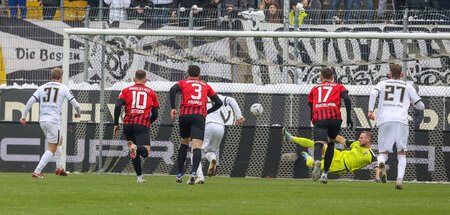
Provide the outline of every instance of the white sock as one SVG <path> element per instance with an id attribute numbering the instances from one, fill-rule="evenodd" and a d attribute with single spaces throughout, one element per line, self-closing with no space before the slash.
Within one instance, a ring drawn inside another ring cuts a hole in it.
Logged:
<path id="1" fill-rule="evenodd" d="M 384 154 L 382 154 L 380 153 L 377 158 L 378 162 L 379 165 L 381 162 L 386 163 L 386 162 L 388 159 L 388 155 Z"/>
<path id="2" fill-rule="evenodd" d="M 49 161 L 53 156 L 53 153 L 48 150 L 43 154 L 43 156 L 41 158 L 39 163 L 37 167 L 34 172 L 37 173 L 41 173 L 42 169 L 46 166 Z"/>
<path id="3" fill-rule="evenodd" d="M 322 176 L 323 176 L 327 177 L 327 172 L 322 172 Z"/>
<path id="4" fill-rule="evenodd" d="M 62 150 L 62 146 L 57 146 L 57 149 L 54 156 L 56 163 L 56 167 L 57 169 L 61 169 L 62 167 L 61 160 Z"/>
<path id="5" fill-rule="evenodd" d="M 405 173 L 406 165 L 406 155 L 397 155 L 398 161 L 398 174 L 397 178 L 403 179 Z"/>
<path id="6" fill-rule="evenodd" d="M 143 175 L 139 175 L 138 177 L 137 175 L 138 180 L 143 180 Z"/>
<path id="7" fill-rule="evenodd" d="M 213 152 L 207 152 L 206 154 L 206 158 L 207 158 L 210 163 L 212 159 L 216 159 L 216 154 Z"/>

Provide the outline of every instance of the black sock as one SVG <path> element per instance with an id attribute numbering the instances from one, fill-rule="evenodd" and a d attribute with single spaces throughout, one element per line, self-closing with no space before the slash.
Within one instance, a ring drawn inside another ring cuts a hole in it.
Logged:
<path id="1" fill-rule="evenodd" d="M 325 144 L 319 143 L 314 143 L 314 158 L 315 162 L 317 160 L 322 160 L 322 155 L 323 145 Z"/>
<path id="2" fill-rule="evenodd" d="M 149 153 L 147 149 L 148 148 L 143 147 L 145 146 L 139 145 L 137 147 L 137 154 L 141 155 L 143 158 L 147 158 Z"/>
<path id="3" fill-rule="evenodd" d="M 184 165 L 186 158 L 188 146 L 183 144 L 181 144 L 178 151 L 178 173 L 183 173 L 184 167 Z"/>
<path id="4" fill-rule="evenodd" d="M 324 164 L 324 172 L 328 172 L 329 169 L 331 165 L 334 153 L 334 142 L 332 143 L 328 143 L 328 145 L 325 153 Z"/>
<path id="5" fill-rule="evenodd" d="M 193 159 L 192 172 L 191 172 L 192 174 L 196 173 L 197 170 L 199 166 L 201 159 L 202 154 L 201 153 L 201 149 L 197 148 L 193 150 Z"/>
<path id="6" fill-rule="evenodd" d="M 132 159 L 132 162 L 135 169 L 135 171 L 137 175 L 137 176 L 142 175 L 141 159 L 139 155 L 137 155 L 135 159 Z"/>

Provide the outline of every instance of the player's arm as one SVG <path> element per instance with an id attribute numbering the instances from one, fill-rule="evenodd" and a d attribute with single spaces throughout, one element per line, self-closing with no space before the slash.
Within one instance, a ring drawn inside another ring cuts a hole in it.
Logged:
<path id="1" fill-rule="evenodd" d="M 225 100 L 224 105 L 227 104 L 229 104 L 232 108 L 236 115 L 237 119 L 237 123 L 239 124 L 243 124 L 245 120 L 245 119 L 242 115 L 242 113 L 235 99 L 231 97 L 225 97 Z"/>
<path id="2" fill-rule="evenodd" d="M 76 117 L 74 118 L 79 118 L 80 116 L 80 112 L 81 112 L 80 108 L 80 104 L 77 101 L 73 95 L 70 91 L 71 90 L 67 89 L 65 97 L 66 97 L 69 102 L 73 107 L 75 109 L 76 113 L 74 116 Z"/>
<path id="3" fill-rule="evenodd" d="M 170 90 L 169 93 L 169 98 L 171 109 L 171 118 L 174 119 L 175 119 L 178 113 L 175 107 L 175 101 L 176 93 L 180 91 L 180 86 L 177 82 L 177 84 L 173 85 Z"/>
<path id="4" fill-rule="evenodd" d="M 217 94 L 215 94 L 211 97 L 210 98 L 213 102 L 214 100 L 214 105 L 209 109 L 207 110 L 207 114 L 211 113 L 219 109 L 223 104 L 223 103 L 220 99 Z"/>
<path id="5" fill-rule="evenodd" d="M 310 120 L 314 119 L 313 118 L 313 102 L 308 102 L 308 105 L 310 109 Z"/>
<path id="6" fill-rule="evenodd" d="M 39 101 L 38 96 L 38 91 L 36 91 L 30 98 L 27 103 L 21 117 L 20 122 L 23 125 L 27 124 L 26 123 L 26 119 L 27 115 L 30 110 L 32 106 L 35 102 Z"/>
<path id="7" fill-rule="evenodd" d="M 377 98 L 379 94 L 379 90 L 378 88 L 374 88 L 371 92 L 369 98 L 368 116 L 369 119 L 375 120 L 375 117 L 373 113 L 375 106 L 376 98 Z"/>
<path id="8" fill-rule="evenodd" d="M 343 136 L 339 135 L 337 135 L 336 140 L 338 142 L 350 148 L 350 147 L 354 141 L 345 139 Z"/>
<path id="9" fill-rule="evenodd" d="M 153 124 L 154 120 L 155 122 L 158 117 L 159 107 L 153 107 L 151 111 L 150 123 Z"/>
<path id="10" fill-rule="evenodd" d="M 347 114 L 347 126 L 351 127 L 349 128 L 351 129 L 353 128 L 353 124 L 351 116 L 351 110 L 352 110 L 351 106 L 351 102 L 350 98 L 348 94 L 348 90 L 345 90 L 341 92 L 341 98 L 345 99 L 344 100 L 345 105 Z"/>
<path id="11" fill-rule="evenodd" d="M 114 112 L 114 124 L 113 135 L 115 136 L 117 135 L 117 131 L 119 128 L 119 119 L 122 107 L 122 106 L 126 104 L 126 103 L 125 99 L 121 98 L 118 98 L 116 102 Z"/>

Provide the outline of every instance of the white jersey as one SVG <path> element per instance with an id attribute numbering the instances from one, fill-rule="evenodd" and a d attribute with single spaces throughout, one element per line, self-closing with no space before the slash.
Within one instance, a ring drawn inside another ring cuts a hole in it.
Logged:
<path id="1" fill-rule="evenodd" d="M 51 81 L 39 87 L 33 94 L 29 101 L 25 110 L 22 115 L 22 118 L 26 118 L 28 112 L 31 107 L 29 103 L 40 102 L 40 122 L 50 122 L 58 124 L 61 124 L 61 107 L 65 97 L 74 106 L 80 107 L 79 106 L 74 97 L 66 86 L 58 82 Z"/>
<path id="2" fill-rule="evenodd" d="M 241 119 L 242 118 L 242 114 L 240 109 L 237 103 L 234 98 L 225 96 L 218 94 L 217 94 L 220 99 L 223 103 L 222 107 L 217 110 L 213 112 L 208 114 L 206 118 L 206 122 L 204 123 L 215 123 L 219 124 L 224 125 L 224 121 L 221 115 L 221 113 L 222 109 L 229 105 L 231 106 L 236 115 L 237 119 Z M 207 109 L 211 108 L 213 104 L 209 103 L 207 105 Z"/>
<path id="3" fill-rule="evenodd" d="M 389 80 L 381 81 L 376 85 L 375 90 L 377 90 L 379 95 L 378 112 L 376 118 L 377 127 L 378 126 L 386 122 L 399 122 L 408 125 L 408 110 L 410 106 L 410 102 L 411 100 L 414 104 L 422 100 L 412 85 L 404 81 L 400 80 L 391 79 Z"/>

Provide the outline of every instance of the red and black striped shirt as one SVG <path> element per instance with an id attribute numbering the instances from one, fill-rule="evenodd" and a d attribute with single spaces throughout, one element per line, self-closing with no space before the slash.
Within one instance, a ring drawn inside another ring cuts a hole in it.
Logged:
<path id="1" fill-rule="evenodd" d="M 156 94 L 153 90 L 145 86 L 146 85 L 137 84 L 123 89 L 118 99 L 124 99 L 126 106 L 125 113 L 125 117 L 123 123 L 126 124 L 134 124 L 143 125 L 149 128 L 151 124 L 150 119 L 150 113 L 153 107 L 159 107 L 159 105 Z"/>
<path id="2" fill-rule="evenodd" d="M 207 102 L 207 97 L 212 97 L 216 94 L 212 88 L 204 81 L 196 79 L 185 79 L 187 80 L 182 80 L 177 83 L 180 88 L 181 98 L 180 115 L 197 114 L 202 114 L 205 118 L 207 114 L 207 110 L 206 106 Z"/>
<path id="3" fill-rule="evenodd" d="M 324 82 L 314 86 L 309 95 L 308 100 L 309 103 L 312 103 L 312 121 L 313 123 L 320 120 L 327 119 L 342 119 L 340 110 L 341 104 L 341 93 L 347 89 L 344 86 L 340 84 L 329 82 Z"/>

